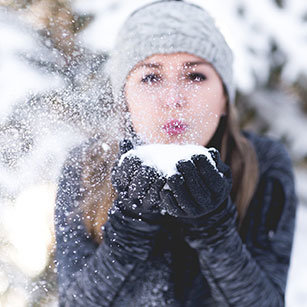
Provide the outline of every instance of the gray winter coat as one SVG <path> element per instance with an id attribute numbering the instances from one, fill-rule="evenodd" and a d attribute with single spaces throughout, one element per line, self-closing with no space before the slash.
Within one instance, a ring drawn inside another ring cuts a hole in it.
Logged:
<path id="1" fill-rule="evenodd" d="M 258 184 L 239 232 L 233 222 L 232 224 L 216 215 L 216 231 L 211 237 L 195 238 L 188 244 L 174 224 L 168 220 L 154 243 L 142 240 L 127 261 L 122 261 L 127 255 L 122 255 L 123 259 L 113 259 L 111 247 L 103 241 L 98 246 L 86 232 L 81 212 L 72 217 L 69 213 L 77 209 L 82 197 L 82 187 L 80 183 L 81 170 L 77 163 L 82 151 L 82 146 L 72 151 L 63 168 L 58 188 L 55 216 L 56 240 L 56 255 L 60 306 L 85 306 L 89 307 L 104 306 L 196 306 L 235 306 L 244 307 L 250 306 L 273 307 L 284 306 L 284 298 L 293 238 L 297 200 L 295 192 L 293 170 L 288 153 L 280 142 L 243 130 L 244 135 L 250 140 L 256 151 L 259 163 L 260 173 Z M 227 206 L 235 206 L 229 199 Z M 105 229 L 112 227 L 106 222 Z"/>

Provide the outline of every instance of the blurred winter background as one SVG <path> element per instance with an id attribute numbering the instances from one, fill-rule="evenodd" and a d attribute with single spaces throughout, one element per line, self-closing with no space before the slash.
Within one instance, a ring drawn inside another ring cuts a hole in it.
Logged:
<path id="1" fill-rule="evenodd" d="M 151 1 L 139 0 L 0 0 L 0 235 L 0 306 L 18 307 L 27 306 L 57 306 L 56 278 L 54 260 L 53 210 L 58 176 L 67 151 L 100 129 L 108 115 L 111 99 L 110 90 L 103 74 L 103 67 L 117 31 L 127 15 L 136 8 Z M 232 0 L 196 0 L 192 2 L 205 7 L 211 12 L 235 54 L 235 76 L 238 86 L 237 104 L 242 127 L 279 139 L 286 145 L 293 160 L 299 201 L 296 231 L 286 299 L 288 307 L 307 306 L 307 248 L 303 238 L 307 236 L 307 36 L 307 0 L 262 0 L 254 1 Z"/>

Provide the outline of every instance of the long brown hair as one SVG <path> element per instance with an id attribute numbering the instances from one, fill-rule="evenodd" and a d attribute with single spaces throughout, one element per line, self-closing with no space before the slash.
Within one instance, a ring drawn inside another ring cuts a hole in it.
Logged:
<path id="1" fill-rule="evenodd" d="M 241 134 L 238 122 L 236 110 L 234 106 L 227 103 L 227 115 L 221 117 L 217 130 L 207 145 L 207 147 L 214 147 L 218 149 L 220 153 L 222 161 L 231 167 L 233 183 L 231 193 L 231 197 L 237 208 L 240 222 L 242 222 L 249 204 L 254 193 L 258 180 L 258 160 L 254 148 L 246 138 Z M 91 236 L 99 243 L 102 241 L 102 227 L 107 220 L 108 216 L 108 209 L 111 207 L 116 195 L 111 183 L 111 169 L 118 155 L 118 143 L 114 141 L 106 151 L 104 144 L 105 140 L 102 135 L 97 141 L 88 148 L 84 162 L 82 177 L 82 185 L 84 189 L 84 196 L 82 202 L 82 210 L 86 227 Z"/>

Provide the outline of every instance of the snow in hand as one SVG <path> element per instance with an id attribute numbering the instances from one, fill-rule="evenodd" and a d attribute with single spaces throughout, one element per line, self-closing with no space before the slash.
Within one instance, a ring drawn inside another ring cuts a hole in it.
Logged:
<path id="1" fill-rule="evenodd" d="M 160 172 L 163 176 L 168 177 L 172 176 L 174 174 L 178 173 L 176 166 L 177 162 L 181 160 L 190 160 L 193 155 L 205 155 L 210 163 L 211 163 L 222 178 L 223 174 L 216 169 L 216 164 L 212 157 L 211 151 L 212 152 L 218 151 L 214 147 L 208 148 L 203 146 L 188 144 L 183 145 L 173 144 L 146 144 L 144 145 L 136 146 L 135 148 L 122 155 L 119 164 L 121 164 L 125 157 L 138 156 L 143 163 L 143 164 L 154 168 Z"/>

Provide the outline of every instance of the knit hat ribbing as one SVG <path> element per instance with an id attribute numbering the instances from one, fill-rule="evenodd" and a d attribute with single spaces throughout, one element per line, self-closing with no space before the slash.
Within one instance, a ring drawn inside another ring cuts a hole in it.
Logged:
<path id="1" fill-rule="evenodd" d="M 167 53 L 186 52 L 202 58 L 213 65 L 226 87 L 230 102 L 234 103 L 235 88 L 233 82 L 233 55 L 223 36 L 216 26 L 212 17 L 202 8 L 196 5 L 182 1 L 158 1 L 142 7 L 131 14 L 124 24 L 119 32 L 112 52 L 109 60 L 106 66 L 106 70 L 109 75 L 115 100 L 122 95 L 125 82 L 129 73 L 135 65 L 151 55 Z"/>

